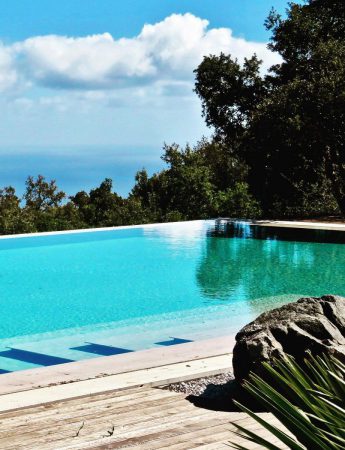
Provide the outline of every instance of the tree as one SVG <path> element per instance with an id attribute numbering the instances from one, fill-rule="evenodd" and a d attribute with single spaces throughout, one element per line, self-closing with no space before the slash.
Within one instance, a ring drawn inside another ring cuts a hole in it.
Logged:
<path id="1" fill-rule="evenodd" d="M 0 234 L 12 234 L 18 232 L 18 224 L 21 211 L 20 204 L 20 200 L 17 196 L 13 187 L 9 186 L 0 190 Z"/>
<path id="2" fill-rule="evenodd" d="M 212 140 L 203 139 L 193 148 L 188 145 L 184 148 L 177 145 L 165 145 L 162 160 L 168 165 L 166 169 L 150 177 L 144 169 L 136 174 L 136 182 L 131 195 L 135 198 L 140 200 L 143 206 L 151 211 L 153 219 L 163 221 L 187 220 L 208 218 L 218 216 L 233 216 L 252 217 L 259 213 L 258 205 L 249 192 L 248 186 L 244 181 L 246 174 L 246 167 L 237 159 L 233 156 L 226 146 Z"/>
<path id="3" fill-rule="evenodd" d="M 212 55 L 205 58 L 195 71 L 196 76 L 195 91 L 202 100 L 202 113 L 205 118 L 207 125 L 215 128 L 217 138 L 225 142 L 237 154 L 240 145 L 253 113 L 259 103 L 265 96 L 267 92 L 267 84 L 260 74 L 261 61 L 254 55 L 251 59 L 245 59 L 243 66 L 229 55 L 222 53 L 218 56 Z"/>
<path id="4" fill-rule="evenodd" d="M 211 181 L 217 190 L 224 191 L 233 188 L 236 184 L 245 182 L 247 178 L 247 166 L 237 157 L 233 153 L 230 146 L 213 139 L 209 140 L 204 138 L 195 146 L 195 151 L 199 153 L 203 161 L 203 164 L 210 168 L 211 174 Z"/>
<path id="5" fill-rule="evenodd" d="M 211 170 L 205 163 L 200 153 L 197 149 L 193 149 L 187 145 L 185 149 L 181 149 L 178 145 L 174 144 L 170 146 L 165 145 L 162 158 L 169 168 L 166 172 L 167 182 L 165 187 L 167 204 L 165 209 L 169 212 L 174 211 L 178 211 L 181 215 L 187 219 L 197 219 L 211 217 L 214 213 L 212 205 L 214 197 L 214 186 L 211 180 Z"/>
<path id="6" fill-rule="evenodd" d="M 101 227 L 106 226 L 114 226 L 123 224 L 122 213 L 121 211 L 125 201 L 122 198 L 112 191 L 113 187 L 112 179 L 106 178 L 98 187 L 91 190 L 88 195 L 85 191 L 80 191 L 74 196 L 70 197 L 72 204 L 76 207 L 82 221 L 89 226 Z"/>
<path id="7" fill-rule="evenodd" d="M 24 195 L 24 198 L 26 202 L 26 207 L 33 209 L 37 211 L 46 211 L 50 208 L 58 207 L 66 196 L 64 192 L 59 190 L 55 180 L 47 181 L 44 176 L 38 175 L 36 179 L 30 175 L 26 181 L 26 191 Z"/>
<path id="8" fill-rule="evenodd" d="M 162 198 L 165 175 L 165 171 L 160 172 L 159 174 L 155 174 L 151 177 L 149 177 L 147 172 L 144 168 L 137 172 L 135 178 L 135 184 L 131 192 L 129 200 L 134 199 L 136 203 L 139 201 L 143 208 L 150 211 L 149 215 L 154 222 L 162 218 L 162 214 L 161 207 L 165 202 Z"/>
<path id="9" fill-rule="evenodd" d="M 317 189 L 324 195 L 331 192 L 340 210 L 345 214 L 345 3 L 341 0 L 311 0 L 303 5 L 290 3 L 285 20 L 272 10 L 265 25 L 272 33 L 270 48 L 281 55 L 282 62 L 273 67 L 267 75 L 260 75 L 260 63 L 255 56 L 245 61 L 243 67 L 229 55 L 207 56 L 196 70 L 196 82 L 195 89 L 202 101 L 204 114 L 207 124 L 214 127 L 218 139 L 227 143 L 234 155 L 247 165 L 249 172 L 248 181 L 252 190 L 268 212 L 274 203 L 294 205 L 302 204 L 306 192 Z"/>
<path id="10" fill-rule="evenodd" d="M 259 218 L 261 215 L 261 209 L 259 204 L 250 193 L 248 183 L 238 182 L 233 186 L 223 191 L 219 191 L 216 198 L 217 206 L 217 215 L 223 217 L 244 218 Z"/>
<path id="11" fill-rule="evenodd" d="M 164 145 L 164 152 L 162 158 L 166 164 L 167 168 L 149 178 L 145 170 L 138 172 L 136 178 L 136 184 L 132 191 L 132 195 L 137 198 L 140 198 L 144 206 L 150 208 L 156 218 L 163 221 L 197 219 L 209 217 L 215 214 L 214 200 L 216 188 L 212 180 L 212 170 L 207 163 L 205 156 L 202 152 L 203 146 L 200 145 L 193 149 L 189 145 L 182 149 L 178 144 Z"/>
<path id="12" fill-rule="evenodd" d="M 30 175 L 26 181 L 26 190 L 23 197 L 25 201 L 25 206 L 21 211 L 21 221 L 18 225 L 22 232 L 51 231 L 56 230 L 65 229 L 66 225 L 60 216 L 62 209 L 62 202 L 66 196 L 64 192 L 59 190 L 55 180 L 47 181 L 44 176 L 38 175 L 36 179 Z"/>

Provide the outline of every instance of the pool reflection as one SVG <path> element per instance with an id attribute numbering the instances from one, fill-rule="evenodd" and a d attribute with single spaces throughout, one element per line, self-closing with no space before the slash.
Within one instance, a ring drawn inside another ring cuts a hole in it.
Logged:
<path id="1" fill-rule="evenodd" d="M 202 256 L 196 272 L 196 277 L 200 290 L 205 298 L 216 301 L 245 301 L 254 308 L 254 312 L 261 312 L 265 299 L 277 306 L 276 298 L 290 296 L 292 300 L 302 295 L 318 296 L 329 293 L 340 295 L 345 295 L 345 247 L 341 244 L 321 244 L 316 240 L 327 233 L 315 233 L 312 241 L 312 234 L 303 232 L 297 236 L 302 240 L 286 240 L 291 236 L 291 230 L 283 231 L 282 235 L 274 230 L 262 230 L 247 223 L 223 224 L 210 230 L 204 245 Z M 304 241 L 309 234 L 309 242 Z M 328 235 L 329 240 L 335 237 Z"/>

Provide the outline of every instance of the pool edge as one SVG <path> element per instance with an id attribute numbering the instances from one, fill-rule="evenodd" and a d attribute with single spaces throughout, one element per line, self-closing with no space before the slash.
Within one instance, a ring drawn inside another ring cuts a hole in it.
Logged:
<path id="1" fill-rule="evenodd" d="M 345 231 L 345 224 L 328 222 L 289 221 L 271 220 L 251 220 L 236 218 L 212 218 L 208 219 L 203 219 L 183 221 L 173 222 L 167 222 L 119 226 L 107 227 L 91 228 L 77 229 L 58 231 L 39 232 L 35 233 L 25 233 L 9 235 L 0 235 L 0 240 L 32 237 L 61 235 L 68 234 L 73 234 L 88 233 L 106 231 L 112 231 L 130 229 L 153 228 L 157 228 L 172 225 L 180 225 L 188 223 L 197 223 L 210 222 L 220 220 L 251 222 L 252 224 L 260 226 L 269 226 L 289 228 L 300 228 L 313 229 Z"/>
<path id="2" fill-rule="evenodd" d="M 40 389 L 65 384 L 69 384 L 94 379 L 129 373 L 140 370 L 147 370 L 180 363 L 225 355 L 231 353 L 235 342 L 234 334 L 215 338 L 174 345 L 162 348 L 156 348 L 112 356 L 108 356 L 51 366 L 25 370 L 0 375 L 0 399 L 9 394 Z M 229 368 L 231 365 L 231 359 L 229 359 Z"/>

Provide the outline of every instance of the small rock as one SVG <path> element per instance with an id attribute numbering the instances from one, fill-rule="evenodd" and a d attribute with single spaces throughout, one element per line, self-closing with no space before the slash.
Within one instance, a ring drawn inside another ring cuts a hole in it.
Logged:
<path id="1" fill-rule="evenodd" d="M 186 396 L 196 396 L 205 395 L 207 389 L 207 396 L 210 397 L 217 396 L 219 389 L 216 388 L 221 387 L 233 380 L 233 372 L 227 372 L 222 374 L 214 376 L 205 377 L 193 380 L 180 382 L 171 384 L 163 387 L 165 389 L 176 392 L 186 394 Z"/>

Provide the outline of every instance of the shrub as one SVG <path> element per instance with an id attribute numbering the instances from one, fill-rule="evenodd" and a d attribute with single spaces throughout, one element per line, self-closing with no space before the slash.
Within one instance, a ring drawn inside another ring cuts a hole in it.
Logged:
<path id="1" fill-rule="evenodd" d="M 275 369 L 267 364 L 263 364 L 271 377 L 273 383 L 268 383 L 256 375 L 252 374 L 249 381 L 244 382 L 244 388 L 270 412 L 271 412 L 294 437 L 272 425 L 246 407 L 236 402 L 240 409 L 248 414 L 276 437 L 287 447 L 294 450 L 339 450 L 345 448 L 345 365 L 333 357 L 314 357 L 310 355 L 303 368 L 290 357 L 282 361 L 276 361 Z M 239 430 L 238 435 L 265 448 L 272 450 L 281 450 L 277 446 L 242 427 L 236 425 Z M 244 446 L 232 443 L 233 448 L 244 450 Z"/>

